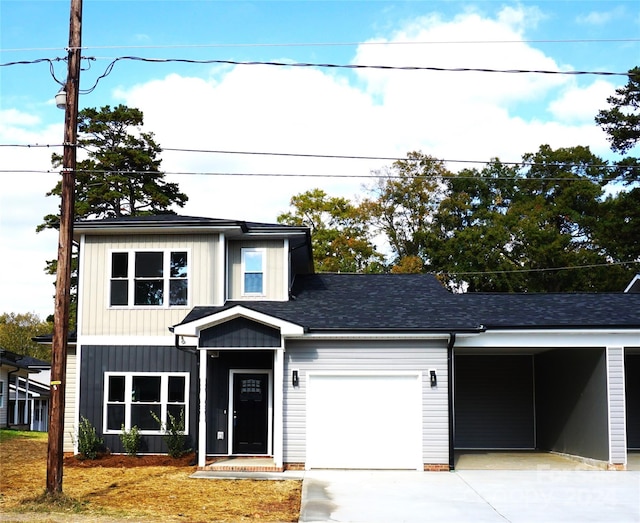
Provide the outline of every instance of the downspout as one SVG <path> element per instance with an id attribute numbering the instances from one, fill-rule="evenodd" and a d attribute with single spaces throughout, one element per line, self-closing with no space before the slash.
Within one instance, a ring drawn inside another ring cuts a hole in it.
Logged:
<path id="1" fill-rule="evenodd" d="M 456 332 L 450 332 L 447 347 L 448 389 L 448 411 L 449 433 L 449 470 L 452 471 L 455 469 L 455 465 L 454 444 L 455 440 L 454 407 L 454 385 L 453 381 L 454 371 L 453 367 L 454 365 L 453 349 L 456 339 Z"/>

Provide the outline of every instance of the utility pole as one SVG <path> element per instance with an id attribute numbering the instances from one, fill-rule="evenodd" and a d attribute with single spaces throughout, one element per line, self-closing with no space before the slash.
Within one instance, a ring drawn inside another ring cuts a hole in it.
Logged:
<path id="1" fill-rule="evenodd" d="M 58 253 L 55 299 L 49 419 L 46 492 L 50 495 L 62 493 L 64 424 L 64 406 L 66 383 L 66 364 L 70 298 L 74 208 L 78 103 L 80 74 L 81 44 L 82 0 L 71 0 L 68 57 L 68 71 L 65 90 L 66 96 L 63 162 Z"/>

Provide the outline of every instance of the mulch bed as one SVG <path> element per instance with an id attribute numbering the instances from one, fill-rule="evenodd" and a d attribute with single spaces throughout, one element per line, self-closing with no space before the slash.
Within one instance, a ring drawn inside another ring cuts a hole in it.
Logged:
<path id="1" fill-rule="evenodd" d="M 195 467 L 195 453 L 189 453 L 179 458 L 173 458 L 168 455 L 144 455 L 130 456 L 123 454 L 99 453 L 97 459 L 89 459 L 83 458 L 79 455 L 65 454 L 64 459 L 64 467 L 90 468 L 99 467 L 110 468 L 151 467 L 160 466 L 183 467 Z"/>

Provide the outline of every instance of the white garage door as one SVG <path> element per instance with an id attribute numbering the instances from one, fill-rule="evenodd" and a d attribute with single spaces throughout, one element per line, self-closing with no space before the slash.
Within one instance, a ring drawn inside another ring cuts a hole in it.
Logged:
<path id="1" fill-rule="evenodd" d="M 307 404 L 307 468 L 405 469 L 422 470 L 421 435 L 422 430 L 421 397 L 421 377 L 419 373 L 355 374 L 351 373 L 331 374 L 320 374 L 310 373 L 308 377 Z"/>

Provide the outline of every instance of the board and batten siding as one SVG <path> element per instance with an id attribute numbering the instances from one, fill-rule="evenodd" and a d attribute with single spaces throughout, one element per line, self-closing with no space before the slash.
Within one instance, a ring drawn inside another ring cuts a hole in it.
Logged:
<path id="1" fill-rule="evenodd" d="M 288 296 L 284 289 L 288 288 L 287 283 L 288 267 L 285 263 L 284 240 L 266 240 L 264 241 L 229 241 L 227 249 L 228 255 L 228 283 L 228 300 L 249 300 L 253 299 L 279 301 L 287 300 Z M 246 248 L 265 249 L 266 255 L 265 271 L 264 275 L 265 295 L 257 297 L 242 296 L 242 250 Z"/>
<path id="2" fill-rule="evenodd" d="M 179 323 L 193 306 L 200 305 L 213 305 L 218 294 L 216 274 L 223 267 L 216 267 L 219 244 L 219 236 L 215 234 L 209 235 L 153 235 L 122 237 L 118 236 L 86 236 L 81 255 L 81 300 L 80 300 L 82 324 L 80 328 L 81 335 L 122 336 L 160 336 L 168 334 L 167 327 Z M 188 254 L 189 304 L 185 307 L 157 308 L 109 308 L 110 253 L 119 250 L 186 250 Z"/>
<path id="3" fill-rule="evenodd" d="M 309 372 L 342 372 L 346 371 L 377 372 L 420 371 L 422 375 L 422 457 L 425 464 L 448 464 L 449 452 L 448 389 L 447 351 L 445 342 L 402 342 L 360 341 L 341 342 L 333 341 L 287 342 L 285 353 L 284 384 L 284 463 L 306 463 L 306 396 Z M 429 377 L 429 369 L 435 369 L 437 373 L 437 387 L 431 388 Z M 294 369 L 299 371 L 299 387 L 292 387 L 291 376 Z M 393 452 L 393 445 L 391 441 L 388 448 L 380 449 L 380 453 Z"/>
<path id="4" fill-rule="evenodd" d="M 606 351 L 607 369 L 607 382 L 609 409 L 609 463 L 616 464 L 625 464 L 627 460 L 626 420 L 625 403 L 624 347 L 607 347 Z"/>
<path id="5" fill-rule="evenodd" d="M 171 346 L 94 346 L 88 345 L 82 347 L 81 371 L 79 411 L 80 415 L 87 418 L 96 429 L 98 435 L 104 439 L 105 446 L 115 453 L 122 453 L 124 450 L 119 434 L 106 434 L 103 426 L 105 402 L 104 394 L 105 388 L 105 372 L 137 373 L 189 373 L 189 395 L 186 399 L 188 412 L 184 415 L 188 420 L 187 434 L 188 438 L 187 447 L 194 448 L 197 419 L 197 396 L 198 378 L 196 356 Z M 166 453 L 167 449 L 162 435 L 142 435 L 141 453 Z"/>

